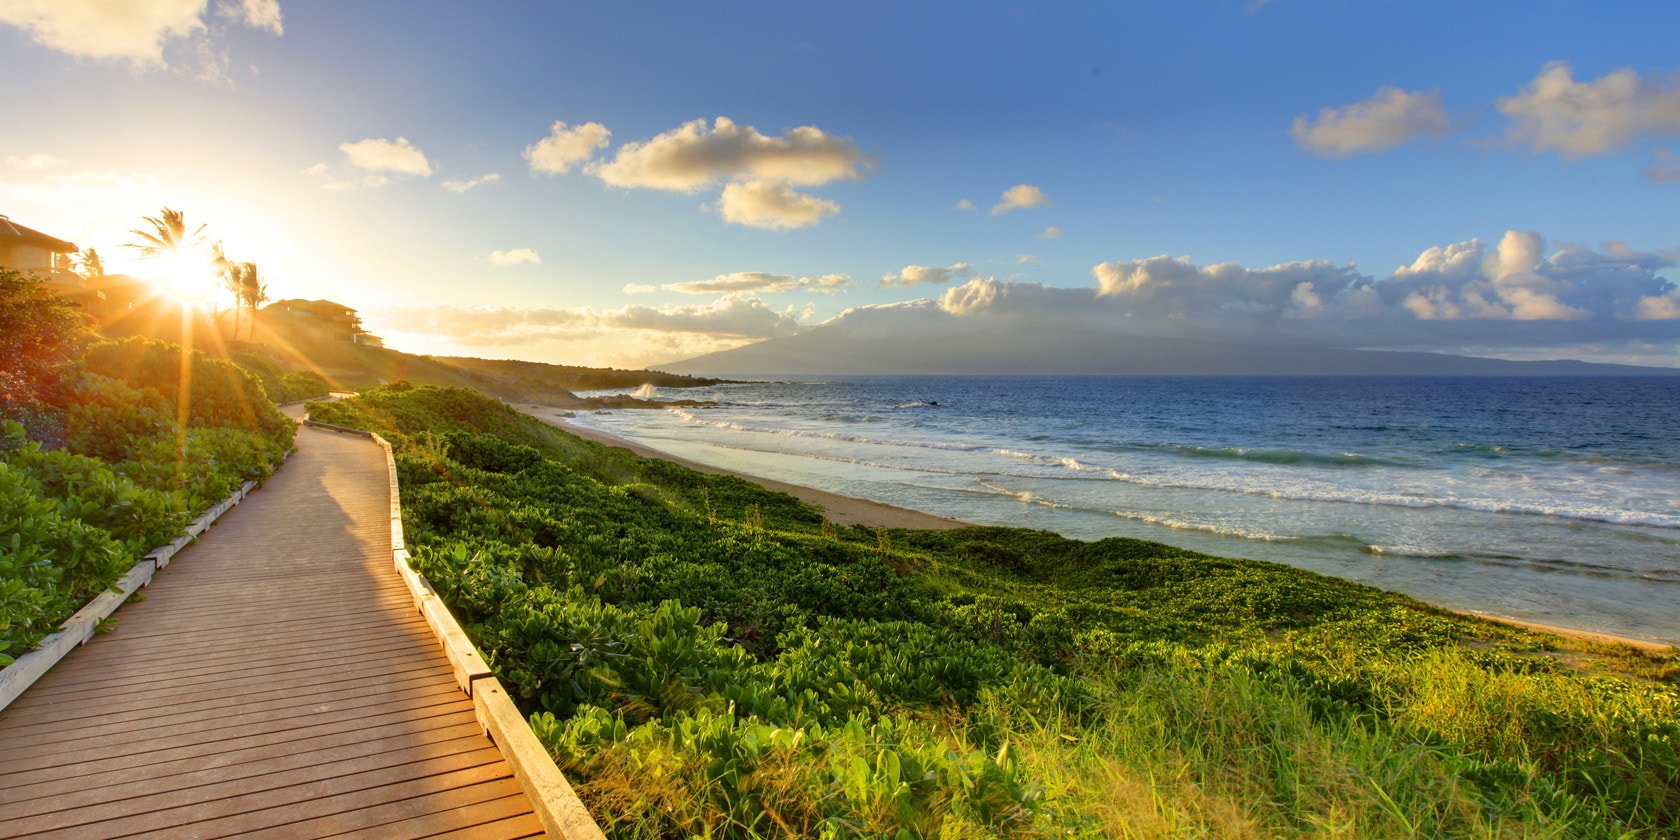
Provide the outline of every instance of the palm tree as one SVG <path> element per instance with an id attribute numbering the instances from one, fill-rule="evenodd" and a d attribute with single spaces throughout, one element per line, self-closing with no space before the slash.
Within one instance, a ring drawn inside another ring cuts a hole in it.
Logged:
<path id="1" fill-rule="evenodd" d="M 258 307 L 270 299 L 266 289 L 267 283 L 261 276 L 255 262 L 242 262 L 241 285 L 239 293 L 239 300 L 250 312 L 247 330 L 247 339 L 252 338 Z"/>
<path id="2" fill-rule="evenodd" d="M 79 260 L 82 275 L 86 278 L 91 279 L 105 276 L 101 258 L 95 249 L 89 247 L 82 255 Z"/>
<path id="3" fill-rule="evenodd" d="M 139 237 L 140 241 L 126 244 L 138 250 L 142 258 L 173 257 L 193 248 L 200 247 L 204 241 L 203 233 L 205 225 L 201 225 L 189 235 L 186 231 L 184 212 L 164 207 L 158 217 L 143 217 L 143 221 L 152 225 L 152 230 L 134 229 L 129 232 Z"/>
<path id="4" fill-rule="evenodd" d="M 134 229 L 129 231 L 140 239 L 125 245 L 137 250 L 141 258 L 174 261 L 188 252 L 203 247 L 205 242 L 204 231 L 205 225 L 201 225 L 189 232 L 182 212 L 165 206 L 157 217 L 142 217 L 150 225 L 150 229 Z M 218 242 L 212 249 L 218 264 L 223 260 Z M 212 299 L 210 312 L 213 322 L 217 302 Z"/>
<path id="5" fill-rule="evenodd" d="M 226 256 L 221 242 L 219 240 L 211 246 L 212 262 L 222 280 L 222 286 L 234 295 L 235 323 L 232 338 L 237 341 L 239 325 L 239 316 L 243 283 L 243 264 L 232 261 Z M 212 308 L 214 317 L 214 312 L 217 307 L 213 304 Z M 219 288 L 215 294 L 219 300 Z"/>

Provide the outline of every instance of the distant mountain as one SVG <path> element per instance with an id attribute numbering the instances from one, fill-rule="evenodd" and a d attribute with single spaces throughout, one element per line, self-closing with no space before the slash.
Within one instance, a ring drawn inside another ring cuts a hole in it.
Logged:
<path id="1" fill-rule="evenodd" d="M 1569 361 L 1517 361 L 1416 352 L 1352 350 L 1295 345 L 1243 344 L 1074 330 L 976 332 L 930 336 L 855 333 L 841 325 L 829 325 L 802 333 L 655 367 L 675 373 L 731 376 L 813 374 L 957 374 L 1172 375 L 1390 375 L 1581 376 L 1680 375 L 1680 369 Z"/>

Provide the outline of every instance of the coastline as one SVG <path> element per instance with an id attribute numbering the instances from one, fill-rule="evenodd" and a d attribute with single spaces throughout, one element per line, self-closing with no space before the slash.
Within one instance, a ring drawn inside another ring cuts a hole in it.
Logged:
<path id="1" fill-rule="evenodd" d="M 739 477 L 771 490 L 786 493 L 821 508 L 829 519 L 839 525 L 915 529 L 954 529 L 976 524 L 934 514 L 774 480 L 741 472 L 698 463 L 606 432 L 569 422 L 565 410 L 536 404 L 508 403 L 514 409 L 582 438 L 606 445 L 626 449 L 640 456 L 664 460 L 704 473 Z M 1458 608 L 1450 611 L 1527 630 L 1603 644 L 1621 644 L 1648 651 L 1660 652 L 1672 650 L 1674 646 L 1665 643 L 1530 621 Z"/>
<path id="2" fill-rule="evenodd" d="M 972 523 L 925 512 L 788 483 L 691 461 L 605 432 L 568 422 L 566 410 L 529 403 L 507 403 L 514 409 L 579 437 L 609 446 L 627 449 L 639 456 L 664 460 L 702 473 L 734 476 L 754 483 L 769 490 L 786 493 L 821 509 L 826 516 L 837 525 L 932 530 L 946 530 L 972 526 Z"/>

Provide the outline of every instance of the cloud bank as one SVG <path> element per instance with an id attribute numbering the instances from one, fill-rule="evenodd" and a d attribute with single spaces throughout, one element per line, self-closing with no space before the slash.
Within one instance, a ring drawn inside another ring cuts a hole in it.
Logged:
<path id="1" fill-rule="evenodd" d="M 1419 349 L 1560 348 L 1680 341 L 1680 288 L 1660 273 L 1675 266 L 1675 253 L 1642 253 L 1612 240 L 1593 247 L 1572 243 L 1550 243 L 1534 232 L 1508 231 L 1494 244 L 1474 239 L 1426 249 L 1415 261 L 1380 279 L 1361 273 L 1355 266 L 1308 260 L 1255 269 L 1231 263 L 1201 266 L 1182 256 L 1103 262 L 1091 268 L 1095 286 L 1070 288 L 976 277 L 944 291 L 939 298 L 848 310 L 829 322 L 853 329 L 914 330 L 923 335 L 1010 328 L 1034 330 L 1077 329 L 1227 340 L 1302 343 L 1330 346 Z"/>

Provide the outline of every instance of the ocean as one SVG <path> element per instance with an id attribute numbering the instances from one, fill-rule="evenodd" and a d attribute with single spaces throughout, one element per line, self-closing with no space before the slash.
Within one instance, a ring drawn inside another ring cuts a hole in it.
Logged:
<path id="1" fill-rule="evenodd" d="M 1680 378 L 1329 378 L 828 376 L 684 389 L 642 389 L 637 396 L 717 401 L 717 407 L 606 411 L 581 415 L 575 421 L 702 463 L 980 523 L 1051 530 L 1073 538 L 1134 537 L 1220 555 L 1270 560 L 1398 591 L 1448 608 L 1680 644 Z"/>

